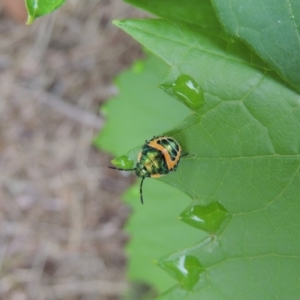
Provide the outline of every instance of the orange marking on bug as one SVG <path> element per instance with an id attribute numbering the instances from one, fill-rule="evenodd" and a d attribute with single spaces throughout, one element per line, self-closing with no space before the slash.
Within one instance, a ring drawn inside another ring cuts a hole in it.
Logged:
<path id="1" fill-rule="evenodd" d="M 165 160 L 167 164 L 168 169 L 171 170 L 176 166 L 181 156 L 181 148 L 178 142 L 177 143 L 179 147 L 179 150 L 176 157 L 174 161 L 172 160 L 170 155 L 167 149 L 166 149 L 161 145 L 157 143 L 157 141 L 165 139 L 170 139 L 176 141 L 174 138 L 170 137 L 161 137 L 150 141 L 147 145 L 158 150 L 162 152 L 164 156 Z"/>
<path id="2" fill-rule="evenodd" d="M 162 176 L 161 174 L 153 174 L 152 173 L 151 178 L 158 178 Z"/>

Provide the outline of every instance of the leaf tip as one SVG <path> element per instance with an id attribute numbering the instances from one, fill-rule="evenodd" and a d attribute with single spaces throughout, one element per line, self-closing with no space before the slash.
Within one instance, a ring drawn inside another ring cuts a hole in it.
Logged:
<path id="1" fill-rule="evenodd" d="M 118 27 L 122 27 L 119 25 L 123 22 L 120 20 L 114 20 L 113 19 L 112 24 Z"/>
<path id="2" fill-rule="evenodd" d="M 29 14 L 28 13 L 27 22 L 26 20 L 26 25 L 31 25 L 33 22 L 35 18 L 33 17 L 35 16 L 33 16 Z"/>

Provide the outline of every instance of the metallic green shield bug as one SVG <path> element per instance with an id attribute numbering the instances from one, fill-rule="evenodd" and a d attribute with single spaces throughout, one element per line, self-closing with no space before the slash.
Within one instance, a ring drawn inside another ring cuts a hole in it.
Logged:
<path id="1" fill-rule="evenodd" d="M 143 197 L 142 190 L 143 182 L 146 177 L 157 178 L 163 175 L 167 174 L 171 171 L 175 171 L 180 161 L 181 157 L 187 155 L 182 153 L 182 149 L 179 143 L 172 137 L 164 136 L 159 137 L 155 137 L 150 140 L 145 142 L 140 151 L 138 155 L 137 160 L 136 167 L 132 169 L 122 169 L 110 166 L 109 168 L 118 170 L 129 171 L 135 171 L 135 173 L 138 177 L 142 178 L 140 185 L 140 196 L 141 202 L 143 205 Z"/>

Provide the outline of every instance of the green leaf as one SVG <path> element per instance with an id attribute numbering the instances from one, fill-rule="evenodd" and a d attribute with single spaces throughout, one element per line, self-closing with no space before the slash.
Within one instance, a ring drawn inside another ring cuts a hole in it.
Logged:
<path id="1" fill-rule="evenodd" d="M 177 285 L 160 298 L 163 299 L 190 299 L 271 299 L 280 298 L 297 299 L 300 295 L 299 274 L 300 262 L 300 203 L 300 158 L 299 154 L 300 142 L 300 101 L 299 95 L 287 87 L 284 82 L 247 48 L 237 40 L 228 40 L 194 25 L 163 20 L 129 20 L 116 23 L 124 30 L 170 65 L 170 70 L 163 83 L 172 85 L 181 74 L 191 77 L 203 92 L 204 98 L 204 105 L 191 114 L 178 126 L 167 133 L 175 137 L 190 155 L 182 159 L 177 171 L 159 179 L 180 189 L 196 201 L 197 205 L 208 206 L 212 203 L 218 203 L 224 212 L 230 214 L 230 219 L 224 217 L 212 235 L 194 246 L 169 255 L 163 258 L 169 270 L 178 281 Z M 199 273 L 199 279 L 196 284 L 193 276 L 188 274 L 189 270 L 194 271 L 193 267 L 186 268 L 187 275 L 183 281 L 178 277 L 183 257 L 193 257 L 191 261 L 198 261 L 195 265 L 205 269 Z"/>
<path id="2" fill-rule="evenodd" d="M 210 1 L 206 0 L 190 0 L 182 4 L 181 0 L 167 0 L 163 1 L 157 0 L 150 1 L 144 0 L 127 0 L 127 2 L 170 20 L 182 21 L 194 24 L 207 29 L 211 32 L 215 31 L 226 36 L 220 26 L 219 20 L 224 29 L 231 35 L 246 42 L 257 54 L 297 90 L 300 91 L 300 53 L 299 33 L 300 23 L 300 1 L 292 1 L 289 2 L 276 0 L 276 1 L 271 0 L 263 1 L 258 0 L 252 1 L 244 0 L 227 2 L 229 1 L 213 0 L 213 7 Z M 215 9 L 217 14 L 216 18 Z"/>
<path id="3" fill-rule="evenodd" d="M 300 41 L 299 37 L 300 29 L 300 1 L 260 0 L 249 1 L 245 0 L 233 1 L 213 0 L 213 3 L 218 15 L 219 20 L 220 20 L 227 32 L 243 40 L 265 61 L 296 89 L 300 92 Z"/>
<path id="4" fill-rule="evenodd" d="M 65 0 L 25 0 L 28 16 L 27 23 L 28 25 L 33 23 L 34 20 L 39 17 L 50 13 L 58 8 L 62 5 L 64 4 Z"/>

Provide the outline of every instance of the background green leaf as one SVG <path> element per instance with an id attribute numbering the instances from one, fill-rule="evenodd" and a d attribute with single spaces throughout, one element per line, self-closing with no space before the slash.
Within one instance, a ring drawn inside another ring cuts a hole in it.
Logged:
<path id="1" fill-rule="evenodd" d="M 64 4 L 65 0 L 25 0 L 28 16 L 27 24 L 31 24 L 35 19 L 41 16 L 48 14 L 52 12 Z"/>
<path id="2" fill-rule="evenodd" d="M 162 130 L 168 130 L 181 119 L 189 114 L 189 110 L 166 94 L 157 87 L 167 70 L 167 66 L 160 60 L 151 55 L 146 61 L 137 61 L 130 70 L 124 71 L 115 81 L 121 93 L 105 104 L 101 111 L 108 117 L 104 128 L 94 140 L 94 145 L 117 156 L 124 154 L 135 145 L 141 147 L 145 140 L 157 135 L 162 134 Z M 177 218 L 182 210 L 188 205 L 189 201 L 188 197 L 177 190 L 154 179 L 146 179 L 144 185 L 144 196 L 145 204 L 141 205 L 139 197 L 139 182 L 125 194 L 125 198 L 134 211 L 125 229 L 131 236 L 126 250 L 129 256 L 128 269 L 128 275 L 131 280 L 142 281 L 152 285 L 158 290 L 162 291 L 176 282 L 159 268 L 155 262 L 164 254 L 181 249 L 206 236 L 207 234 L 194 229 L 187 236 L 186 231 L 187 226 Z M 136 149 L 130 154 L 136 163 Z"/>
<path id="3" fill-rule="evenodd" d="M 211 30 L 215 29 L 222 30 L 219 22 L 216 16 L 214 9 L 209 0 L 190 0 L 185 2 L 183 8 L 182 4 L 182 0 L 163 1 L 159 0 L 126 0 L 124 1 L 153 13 L 154 14 L 170 20 L 182 21 L 200 26 Z"/>
<path id="4" fill-rule="evenodd" d="M 187 196 L 177 190 L 154 179 L 146 179 L 144 185 L 144 198 L 145 202 L 142 206 L 139 200 L 139 183 L 127 192 L 125 196 L 126 202 L 130 204 L 134 212 L 126 226 L 126 230 L 130 235 L 130 242 L 126 248 L 129 258 L 129 262 L 128 275 L 131 280 L 142 281 L 152 285 L 159 291 L 163 291 L 177 282 L 169 276 L 157 266 L 156 261 L 166 254 L 189 246 L 198 240 L 207 236 L 207 234 L 196 229 L 189 229 L 184 223 L 179 221 L 178 217 L 182 210 L 189 204 L 190 200 Z"/>

